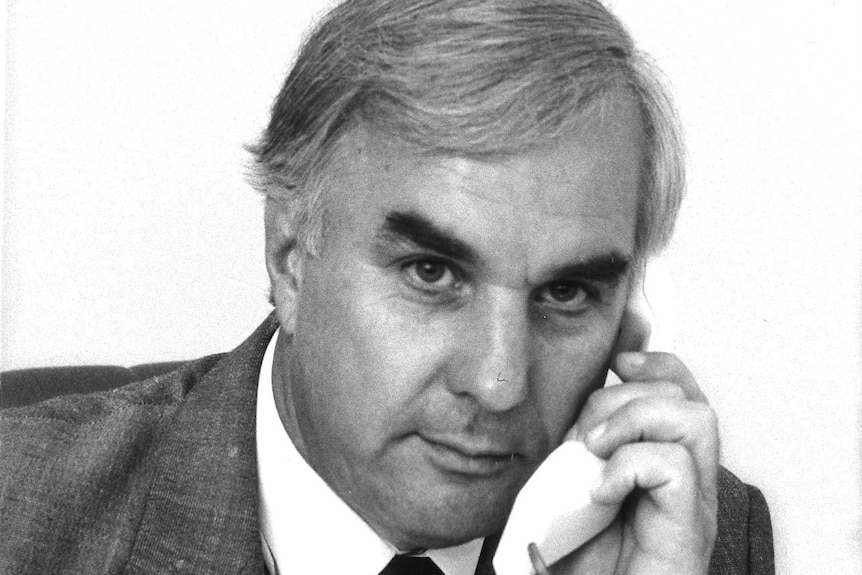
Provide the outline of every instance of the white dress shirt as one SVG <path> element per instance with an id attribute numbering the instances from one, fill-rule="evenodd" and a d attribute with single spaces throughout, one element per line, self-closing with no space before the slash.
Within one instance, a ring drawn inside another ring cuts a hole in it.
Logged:
<path id="1" fill-rule="evenodd" d="M 259 377 L 256 429 L 259 493 L 260 527 L 265 561 L 272 574 L 332 572 L 378 575 L 398 550 L 383 539 L 331 489 L 298 452 L 283 426 L 277 411 L 272 386 L 272 372 L 278 331 L 271 339 L 264 356 Z M 483 542 L 482 538 L 454 547 L 428 550 L 425 555 L 431 558 L 445 575 L 474 575 Z"/>

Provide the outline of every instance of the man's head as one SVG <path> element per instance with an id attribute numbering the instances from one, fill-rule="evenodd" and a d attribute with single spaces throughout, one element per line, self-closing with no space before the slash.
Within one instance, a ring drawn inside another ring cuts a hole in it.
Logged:
<path id="1" fill-rule="evenodd" d="M 372 125 L 385 136 L 429 152 L 476 158 L 525 152 L 563 137 L 577 124 L 584 109 L 608 93 L 622 91 L 632 98 L 641 112 L 646 141 L 637 224 L 637 251 L 640 258 L 659 252 L 669 240 L 685 187 L 683 153 L 674 109 L 654 67 L 645 55 L 637 51 L 621 23 L 595 0 L 347 0 L 328 13 L 306 41 L 272 109 L 271 120 L 259 143 L 254 147 L 256 188 L 289 212 L 300 247 L 314 254 L 323 246 L 326 207 L 319 182 L 340 139 L 358 124 Z"/>
<path id="2" fill-rule="evenodd" d="M 378 532 L 399 547 L 436 547 L 459 543 L 501 529 L 518 489 L 568 430 L 590 392 L 602 385 L 617 339 L 636 263 L 667 240 L 678 204 L 681 172 L 673 120 L 664 98 L 644 70 L 620 25 L 595 2 L 362 0 L 337 7 L 309 39 L 274 108 L 272 121 L 256 151 L 262 189 L 267 195 L 267 259 L 278 316 L 293 341 L 281 344 L 273 373 L 280 412 L 293 441 L 322 478 Z"/>

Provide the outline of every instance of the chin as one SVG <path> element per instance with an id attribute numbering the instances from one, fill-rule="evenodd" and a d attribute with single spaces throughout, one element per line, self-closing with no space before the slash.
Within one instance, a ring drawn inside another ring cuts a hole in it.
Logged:
<path id="1" fill-rule="evenodd" d="M 405 540 L 407 547 L 398 546 L 403 549 L 410 548 L 441 548 L 459 545 L 481 537 L 486 537 L 500 532 L 504 527 L 515 498 L 513 494 L 494 501 L 487 497 L 482 498 L 480 505 L 473 501 L 469 504 L 458 503 L 456 498 L 441 506 L 422 510 L 416 509 L 411 517 L 422 518 L 406 530 L 408 534 Z"/>

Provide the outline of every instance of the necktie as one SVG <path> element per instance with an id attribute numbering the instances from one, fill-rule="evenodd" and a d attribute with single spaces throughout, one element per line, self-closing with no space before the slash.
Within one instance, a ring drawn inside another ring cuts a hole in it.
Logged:
<path id="1" fill-rule="evenodd" d="M 380 575 L 443 575 L 442 571 L 438 568 L 430 558 L 404 555 L 396 555 L 380 573 Z"/>

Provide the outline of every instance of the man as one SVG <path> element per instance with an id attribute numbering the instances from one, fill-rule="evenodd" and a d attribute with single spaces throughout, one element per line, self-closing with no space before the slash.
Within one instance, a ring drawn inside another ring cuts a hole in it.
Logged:
<path id="1" fill-rule="evenodd" d="M 645 264 L 669 239 L 682 193 L 682 159 L 672 108 L 651 70 L 617 21 L 598 3 L 588 1 L 436 0 L 349 0 L 334 9 L 310 36 L 274 105 L 270 124 L 255 148 L 256 184 L 265 195 L 266 256 L 275 315 L 231 355 L 206 357 L 173 373 L 103 394 L 69 397 L 3 413 L 1 572 L 26 572 L 385 572 L 490 573 L 493 552 L 519 489 L 563 439 L 577 439 L 608 464 L 589 494 L 596 505 L 622 508 L 611 525 L 553 566 L 554 573 L 768 573 L 772 567 L 768 516 L 761 496 L 719 469 L 717 423 L 689 371 L 671 354 L 644 353 L 632 306 Z M 603 388 L 609 367 L 624 383 Z"/>

